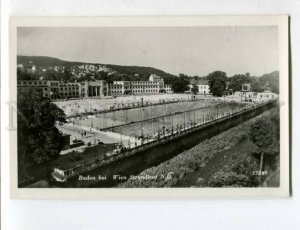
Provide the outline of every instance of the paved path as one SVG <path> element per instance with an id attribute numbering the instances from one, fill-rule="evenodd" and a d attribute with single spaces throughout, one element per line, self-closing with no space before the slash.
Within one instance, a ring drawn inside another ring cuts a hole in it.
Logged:
<path id="1" fill-rule="evenodd" d="M 89 141 L 91 144 L 95 144 L 99 141 L 105 143 L 103 144 L 120 143 L 122 142 L 124 146 L 129 147 L 129 144 L 132 148 L 137 142 L 137 146 L 141 144 L 141 141 L 136 139 L 135 137 L 128 136 L 108 131 L 100 131 L 96 129 L 89 127 L 69 124 L 65 124 L 61 126 L 57 126 L 57 127 L 62 133 L 66 134 L 71 135 L 71 138 L 76 138 L 76 140 L 82 140 L 86 145 Z M 85 130 L 86 134 L 87 135 L 83 136 L 82 137 L 81 133 Z"/>

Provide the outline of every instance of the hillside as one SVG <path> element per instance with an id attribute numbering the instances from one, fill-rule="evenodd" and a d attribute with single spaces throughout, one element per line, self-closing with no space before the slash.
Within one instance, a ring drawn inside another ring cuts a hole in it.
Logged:
<path id="1" fill-rule="evenodd" d="M 140 74 L 141 75 L 146 75 L 155 74 L 161 76 L 174 76 L 170 74 L 158 69 L 151 67 L 132 66 L 128 66 L 112 65 L 108 64 L 106 66 L 112 69 L 117 71 L 117 72 L 125 74 L 132 75 L 136 73 Z"/>
<path id="2" fill-rule="evenodd" d="M 147 77 L 152 74 L 155 74 L 167 79 L 171 77 L 174 77 L 174 75 L 165 72 L 159 69 L 153 68 L 154 67 L 132 66 L 126 66 L 107 64 L 96 63 L 76 62 L 61 60 L 57 58 L 48 57 L 44 56 L 24 56 L 18 55 L 17 58 L 17 64 L 22 64 L 23 66 L 27 66 L 31 64 L 33 64 L 39 67 L 61 66 L 71 67 L 72 66 L 89 64 L 105 66 L 121 74 L 131 75 L 136 74 L 138 74 L 142 76 L 147 76 Z"/>
<path id="3" fill-rule="evenodd" d="M 56 66 L 66 65 L 69 62 L 55 58 L 43 56 L 24 56 L 18 55 L 17 58 L 17 64 L 21 64 L 25 66 L 32 64 L 43 67 Z"/>

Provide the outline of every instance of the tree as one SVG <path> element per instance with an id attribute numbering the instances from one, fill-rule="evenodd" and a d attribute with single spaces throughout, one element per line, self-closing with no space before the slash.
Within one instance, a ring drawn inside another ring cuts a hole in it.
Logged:
<path id="1" fill-rule="evenodd" d="M 179 74 L 179 76 L 175 78 L 174 79 L 172 86 L 173 87 L 173 91 L 176 93 L 181 93 L 187 90 L 188 89 L 189 81 L 189 77 L 187 75 L 183 74 Z"/>
<path id="2" fill-rule="evenodd" d="M 254 77 L 252 77 L 251 80 L 251 90 L 254 92 L 261 92 L 263 91 L 263 87 L 259 79 L 260 78 Z"/>
<path id="3" fill-rule="evenodd" d="M 69 82 L 72 76 L 72 75 L 69 68 L 67 66 L 64 70 L 63 79 L 64 82 Z"/>
<path id="4" fill-rule="evenodd" d="M 195 84 L 193 84 L 191 90 L 194 95 L 196 95 L 198 92 L 198 86 Z"/>
<path id="5" fill-rule="evenodd" d="M 229 83 L 230 81 L 228 88 L 234 91 L 241 91 L 242 87 L 242 85 L 246 83 L 250 83 L 251 82 L 251 78 L 250 78 L 249 74 L 244 74 L 246 75 L 240 74 L 236 74 L 238 75 L 235 75 L 229 78 Z"/>
<path id="6" fill-rule="evenodd" d="M 278 94 L 279 92 L 279 73 L 278 71 L 274 71 L 274 72 L 267 74 L 265 74 L 259 78 L 260 81 L 262 86 L 269 85 L 271 91 Z"/>
<path id="7" fill-rule="evenodd" d="M 227 77 L 225 72 L 220 71 L 216 71 L 214 72 L 209 74 L 207 78 L 209 83 L 210 91 L 211 92 L 213 96 L 217 96 L 218 97 L 222 96 L 226 88 Z"/>
<path id="8" fill-rule="evenodd" d="M 17 68 L 17 80 L 35 80 L 35 76 L 31 73 L 30 73 L 25 69 L 27 68 L 22 69 L 24 68 Z"/>
<path id="9" fill-rule="evenodd" d="M 50 99 L 44 97 L 41 91 L 36 88 L 25 89 L 24 90 L 18 89 L 18 100 L 17 104 L 18 112 L 17 120 L 18 150 L 18 160 L 25 168 L 28 166 L 41 164 L 56 158 L 63 147 L 63 143 L 61 141 L 62 135 L 55 126 L 56 122 L 65 122 L 65 115 L 63 111 L 50 101 Z"/>
<path id="10" fill-rule="evenodd" d="M 252 160 L 251 157 L 244 157 L 232 165 L 228 167 L 224 167 L 224 169 L 222 169 L 213 174 L 209 180 L 208 186 L 213 187 L 253 187 L 258 186 L 258 182 L 256 177 L 253 175 L 253 171 L 257 170 L 257 165 L 256 161 Z"/>
<path id="11" fill-rule="evenodd" d="M 260 164 L 259 169 L 260 175 L 259 180 L 261 185 L 262 180 L 261 179 L 261 173 L 263 169 L 264 154 L 273 155 L 278 154 L 279 152 L 279 139 L 278 141 L 279 134 L 276 133 L 280 131 L 279 130 L 275 123 L 278 120 L 274 119 L 270 119 L 266 117 L 263 117 L 251 125 L 249 135 L 250 139 L 258 148 L 257 153 L 260 154 Z"/>

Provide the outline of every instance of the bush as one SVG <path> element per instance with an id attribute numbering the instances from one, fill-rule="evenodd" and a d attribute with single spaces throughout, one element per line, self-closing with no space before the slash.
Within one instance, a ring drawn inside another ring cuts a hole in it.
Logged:
<path id="1" fill-rule="evenodd" d="M 209 180 L 208 185 L 211 187 L 254 187 L 258 186 L 259 182 L 257 176 L 253 175 L 253 172 L 257 170 L 258 166 L 258 164 L 249 157 L 247 158 L 239 161 L 230 167 L 226 169 L 222 169 L 215 173 Z"/>

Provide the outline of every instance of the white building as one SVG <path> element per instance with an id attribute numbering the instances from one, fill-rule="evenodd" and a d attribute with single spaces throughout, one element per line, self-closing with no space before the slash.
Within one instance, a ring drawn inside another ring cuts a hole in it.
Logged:
<path id="1" fill-rule="evenodd" d="M 239 91 L 235 92 L 234 96 L 235 100 L 240 101 L 246 101 L 261 102 L 270 100 L 279 98 L 278 97 L 278 94 L 276 94 L 268 90 L 267 90 L 263 92 L 243 92 Z"/>
<path id="2" fill-rule="evenodd" d="M 158 82 L 162 80 L 160 76 L 153 74 L 151 74 L 149 78 L 149 81 L 154 82 Z"/>
<path id="3" fill-rule="evenodd" d="M 197 85 L 198 89 L 198 93 L 200 94 L 204 94 L 205 95 L 210 93 L 210 88 L 208 82 L 209 81 L 199 81 Z"/>
<path id="4" fill-rule="evenodd" d="M 205 95 L 210 94 L 210 88 L 207 80 L 197 80 L 190 83 L 193 83 L 189 85 L 188 84 L 189 90 L 185 92 L 187 93 L 191 93 L 193 88 L 193 85 L 196 85 L 197 89 L 197 94 Z"/>
<path id="5" fill-rule="evenodd" d="M 58 99 L 86 97 L 95 97 L 114 96 L 118 96 L 130 94 L 142 95 L 145 94 L 173 93 L 171 85 L 165 85 L 163 79 L 156 75 L 151 81 L 115 81 L 111 84 L 109 84 L 105 81 L 101 80 L 88 81 L 71 83 L 72 82 L 65 83 L 61 81 L 54 81 L 34 80 L 19 80 L 17 84 L 18 88 L 32 88 L 32 87 L 40 89 L 45 97 L 49 97 L 53 99 Z"/>
<path id="6" fill-rule="evenodd" d="M 173 93 L 171 85 L 165 84 L 164 85 L 164 81 L 160 76 L 153 74 L 151 74 L 148 81 L 114 81 L 112 85 L 111 83 L 108 88 L 108 92 L 110 96 L 118 95 L 123 94 L 137 94 L 135 95 L 144 94 L 150 94 L 169 93 Z"/>
<path id="7" fill-rule="evenodd" d="M 165 84 L 165 87 L 166 93 L 170 93 L 169 94 L 173 93 L 173 92 L 172 88 L 170 84 Z"/>
<path id="8" fill-rule="evenodd" d="M 32 69 L 32 72 L 35 72 L 36 70 L 36 66 L 34 64 L 31 69 Z"/>

